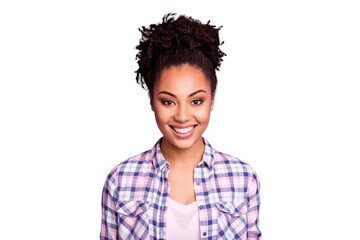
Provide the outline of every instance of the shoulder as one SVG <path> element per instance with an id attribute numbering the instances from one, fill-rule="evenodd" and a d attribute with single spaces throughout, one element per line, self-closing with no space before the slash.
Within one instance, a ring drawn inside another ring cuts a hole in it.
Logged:
<path id="1" fill-rule="evenodd" d="M 217 174 L 217 177 L 234 177 L 238 176 L 243 178 L 252 178 L 252 177 L 256 178 L 256 173 L 254 169 L 247 163 L 234 156 L 224 153 L 212 147 L 208 140 L 204 138 L 205 146 L 204 158 L 207 163 L 214 168 L 214 173 Z"/>
<path id="2" fill-rule="evenodd" d="M 238 201 L 250 201 L 258 192 L 260 186 L 258 178 L 256 173 L 254 169 L 247 163 L 234 156 L 215 150 L 214 149 L 213 154 L 214 163 L 213 161 L 213 170 L 214 178 L 217 182 L 220 192 L 226 192 L 230 191 L 232 193 L 228 195 L 231 196 L 232 202 L 235 198 Z"/>
<path id="3" fill-rule="evenodd" d="M 238 171 L 254 172 L 253 168 L 247 163 L 243 161 L 238 158 L 228 154 L 222 152 L 217 150 L 214 150 L 214 165 L 215 167 L 226 168 Z"/>
<path id="4" fill-rule="evenodd" d="M 217 172 L 221 172 L 224 174 L 228 174 L 228 176 L 239 176 L 253 178 L 257 178 L 257 175 L 255 171 L 252 167 L 251 165 L 246 162 L 241 160 L 238 158 L 228 154 L 222 152 L 217 150 L 214 150 L 214 167 Z"/>
<path id="5" fill-rule="evenodd" d="M 120 192 L 127 191 L 131 191 L 134 182 L 137 182 L 147 177 L 152 171 L 153 167 L 152 158 L 152 153 L 150 149 L 146 151 L 141 153 L 137 155 L 131 157 L 123 161 L 118 164 L 111 170 L 107 176 L 104 187 L 104 191 L 108 193 L 114 197 L 117 198 Z"/>
<path id="6" fill-rule="evenodd" d="M 109 176 L 114 177 L 112 178 L 120 177 L 126 175 L 128 175 L 127 176 L 136 174 L 143 170 L 152 166 L 152 162 L 153 160 L 152 156 L 152 152 L 150 149 L 139 154 L 133 156 L 123 161 L 118 164 L 110 171 Z"/>

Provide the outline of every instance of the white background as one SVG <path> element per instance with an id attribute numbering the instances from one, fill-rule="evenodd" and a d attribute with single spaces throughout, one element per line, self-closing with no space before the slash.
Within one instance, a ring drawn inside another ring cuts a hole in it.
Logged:
<path id="1" fill-rule="evenodd" d="M 119 162 L 152 147 L 161 135 L 155 123 L 146 92 L 135 82 L 135 48 L 140 38 L 139 27 L 160 22 L 165 13 L 172 12 L 189 15 L 204 22 L 210 19 L 217 26 L 224 25 L 219 37 L 226 42 L 221 49 L 227 53 L 218 76 L 219 82 L 215 106 L 210 124 L 204 135 L 215 148 L 246 161 L 256 169 L 262 185 L 260 224 L 264 240 L 331 239 L 360 239 L 358 231 L 359 217 L 360 105 L 360 10 L 358 1 L 241 1 L 236 5 L 227 1 L 77 1 L 14 1 L 0 2 L 0 176 L 1 192 L 0 205 L 0 239 L 98 239 L 101 219 L 101 192 L 107 174 Z"/>

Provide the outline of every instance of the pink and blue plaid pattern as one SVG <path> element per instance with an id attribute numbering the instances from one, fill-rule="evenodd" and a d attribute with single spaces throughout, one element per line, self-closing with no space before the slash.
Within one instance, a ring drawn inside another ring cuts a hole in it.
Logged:
<path id="1" fill-rule="evenodd" d="M 170 170 L 170 166 L 163 156 L 160 148 L 161 138 L 151 150 L 130 158 L 116 166 L 107 177 L 103 191 L 102 200 L 102 220 L 100 240 L 137 239 L 166 239 L 166 218 L 167 202 L 169 195 L 169 185 L 167 177 Z M 194 185 L 197 203 L 199 211 L 201 239 L 227 239 L 258 240 L 262 237 L 258 225 L 259 207 L 260 203 L 259 190 L 260 185 L 255 171 L 247 164 L 238 159 L 215 150 L 204 138 L 205 148 L 202 161 L 195 167 L 194 178 Z"/>

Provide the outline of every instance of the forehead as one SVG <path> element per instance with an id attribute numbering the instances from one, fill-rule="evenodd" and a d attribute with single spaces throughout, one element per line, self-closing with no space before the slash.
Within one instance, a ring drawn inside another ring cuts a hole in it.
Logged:
<path id="1" fill-rule="evenodd" d="M 185 93 L 190 91 L 202 89 L 209 93 L 210 93 L 210 82 L 205 76 L 205 75 L 201 69 L 187 64 L 179 66 L 173 66 L 169 68 L 163 70 L 160 75 L 158 81 L 156 81 L 154 87 L 154 91 L 161 91 L 165 90 L 174 92 Z"/>

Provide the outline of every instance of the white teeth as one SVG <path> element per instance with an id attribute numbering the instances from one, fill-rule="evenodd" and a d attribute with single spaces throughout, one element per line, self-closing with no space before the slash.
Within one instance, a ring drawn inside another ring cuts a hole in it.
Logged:
<path id="1" fill-rule="evenodd" d="M 188 132 L 192 130 L 194 127 L 193 125 L 192 127 L 184 128 L 172 128 L 177 132 L 183 134 Z"/>

